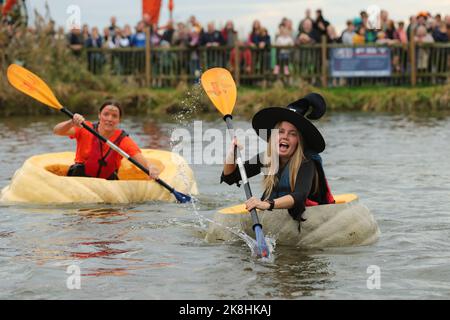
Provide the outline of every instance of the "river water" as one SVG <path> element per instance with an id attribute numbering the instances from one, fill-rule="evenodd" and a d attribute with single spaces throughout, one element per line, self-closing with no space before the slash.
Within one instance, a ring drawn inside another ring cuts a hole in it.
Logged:
<path id="1" fill-rule="evenodd" d="M 251 256 L 251 252 L 245 241 L 211 244 L 203 240 L 205 229 L 202 225 L 203 218 L 212 218 L 215 210 L 241 202 L 244 197 L 242 189 L 219 183 L 221 165 L 193 165 L 200 193 L 195 208 L 190 204 L 149 203 L 121 205 L 73 205 L 57 206 L 0 204 L 0 299 L 400 299 L 450 299 L 450 178 L 450 118 L 357 113 L 330 113 L 318 125 L 328 143 L 323 156 L 324 164 L 333 193 L 357 193 L 361 203 L 368 207 L 378 222 L 381 232 L 379 241 L 369 246 L 309 250 L 276 245 L 272 261 L 261 261 Z M 52 127 L 64 117 L 0 118 L 0 187 L 4 187 L 25 159 L 35 154 L 74 150 L 74 141 L 52 135 Z M 143 148 L 169 149 L 172 131 L 182 125 L 190 127 L 189 120 L 181 124 L 175 120 L 157 124 L 147 117 L 127 117 L 122 125 Z M 81 273 L 80 289 L 68 289 L 68 279 L 73 273 L 72 265 L 77 266 Z M 368 282 L 373 266 L 379 267 L 379 289 L 369 289 Z M 218 121 L 203 121 L 203 129 L 216 128 L 224 131 L 224 122 Z M 258 196 L 261 191 L 259 180 L 254 178 L 251 185 Z M 235 121 L 235 127 L 249 129 L 249 122 Z"/>

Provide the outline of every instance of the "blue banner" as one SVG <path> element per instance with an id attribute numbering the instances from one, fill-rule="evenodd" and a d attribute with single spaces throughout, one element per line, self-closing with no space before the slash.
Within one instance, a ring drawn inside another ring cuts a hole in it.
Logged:
<path id="1" fill-rule="evenodd" d="M 387 47 L 356 47 L 352 48 L 331 48 L 330 71 L 332 77 L 385 77 L 391 75 L 391 50 Z"/>

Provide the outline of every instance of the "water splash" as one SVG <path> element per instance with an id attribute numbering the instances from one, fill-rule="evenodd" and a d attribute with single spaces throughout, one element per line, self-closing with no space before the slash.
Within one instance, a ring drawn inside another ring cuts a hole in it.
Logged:
<path id="1" fill-rule="evenodd" d="M 203 90 L 200 84 L 196 84 L 191 87 L 190 91 L 187 91 L 186 96 L 181 102 L 182 108 L 183 110 L 174 115 L 174 120 L 180 125 L 187 126 L 189 121 L 192 120 L 192 115 L 196 113 L 201 105 L 201 98 L 203 94 Z M 189 192 L 188 194 L 192 199 L 191 203 L 194 214 L 201 229 L 206 230 L 208 226 L 208 223 L 216 224 L 232 233 L 244 241 L 246 245 L 250 248 L 252 257 L 257 257 L 258 248 L 257 247 L 257 241 L 243 231 L 237 228 L 232 228 L 221 224 L 200 214 L 196 204 L 199 201 Z M 273 262 L 274 258 L 273 252 L 275 251 L 276 239 L 267 236 L 265 237 L 269 252 L 269 257 L 260 258 L 260 261 L 267 262 Z M 184 174 L 185 170 L 178 170 L 179 173 L 177 177 L 184 185 L 186 190 L 190 190 L 188 177 Z M 171 150 L 179 142 L 171 139 L 170 144 Z M 179 169 L 184 165 L 184 163 L 178 163 Z"/>
<path id="2" fill-rule="evenodd" d="M 203 94 L 203 90 L 200 84 L 194 84 L 186 93 L 185 98 L 181 100 L 182 110 L 174 115 L 174 119 L 178 124 L 183 125 L 187 125 L 187 121 L 191 120 L 193 114 L 197 112 L 201 105 L 201 98 Z"/>
<path id="3" fill-rule="evenodd" d="M 257 252 L 258 252 L 256 240 L 246 234 L 243 230 L 223 225 L 220 223 L 206 217 L 200 214 L 199 210 L 196 205 L 199 201 L 189 191 L 188 194 L 192 199 L 191 203 L 194 215 L 197 219 L 199 226 L 202 230 L 206 230 L 208 226 L 207 223 L 212 223 L 218 225 L 232 233 L 242 239 L 250 249 L 253 257 L 257 257 Z M 269 251 L 269 257 L 264 258 L 260 258 L 261 261 L 268 262 L 273 262 L 273 253 L 275 249 L 276 239 L 266 236 L 265 238 Z M 184 174 L 185 170 L 181 167 L 187 165 L 184 163 L 178 163 L 178 171 L 177 179 L 182 182 L 184 186 L 184 190 L 189 190 L 189 181 L 188 177 Z"/>
<path id="4" fill-rule="evenodd" d="M 203 93 L 202 88 L 200 84 L 195 84 L 186 92 L 186 96 L 181 102 L 182 110 L 174 115 L 174 119 L 179 125 L 186 126 L 191 119 L 193 114 L 195 114 L 200 105 L 200 100 Z M 188 194 L 192 199 L 191 203 L 192 205 L 193 211 L 197 218 L 201 228 L 204 229 L 207 227 L 205 220 L 205 217 L 200 214 L 196 205 L 198 201 L 189 191 Z M 184 190 L 190 190 L 189 185 L 189 181 L 188 177 L 184 174 L 185 170 L 183 170 L 184 163 L 178 163 L 178 173 L 177 178 L 182 182 L 184 186 Z M 171 150 L 180 141 L 175 141 L 171 138 L 170 144 Z"/>
<path id="5" fill-rule="evenodd" d="M 257 243 L 255 239 L 254 239 L 242 230 L 237 227 L 232 227 L 221 224 L 221 223 L 209 218 L 203 217 L 207 222 L 217 225 L 235 235 L 244 241 L 246 245 L 250 248 L 252 257 L 258 257 L 258 252 Z M 259 258 L 260 261 L 265 262 L 274 262 L 274 253 L 276 245 L 276 239 L 268 235 L 265 235 L 265 239 L 269 250 L 269 257 L 263 257 Z"/>

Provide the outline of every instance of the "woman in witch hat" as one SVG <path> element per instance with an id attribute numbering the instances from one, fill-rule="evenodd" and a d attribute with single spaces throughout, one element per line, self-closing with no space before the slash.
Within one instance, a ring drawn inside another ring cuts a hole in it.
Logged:
<path id="1" fill-rule="evenodd" d="M 294 220 L 302 221 L 302 214 L 307 206 L 335 203 L 326 179 L 319 154 L 325 149 L 325 142 L 320 132 L 308 119 L 316 120 L 323 116 L 326 110 L 326 103 L 322 96 L 316 93 L 311 93 L 285 107 L 274 107 L 262 109 L 254 115 L 252 122 L 253 127 L 259 136 L 267 140 L 267 151 L 244 163 L 248 178 L 264 172 L 263 186 L 265 191 L 260 199 L 253 197 L 246 201 L 246 209 L 250 211 L 254 208 L 263 210 L 282 209 L 287 209 Z M 241 176 L 234 160 L 234 152 L 238 143 L 234 140 L 232 149 L 228 154 L 221 178 L 221 182 L 224 181 L 230 185 L 235 183 L 239 186 Z"/>

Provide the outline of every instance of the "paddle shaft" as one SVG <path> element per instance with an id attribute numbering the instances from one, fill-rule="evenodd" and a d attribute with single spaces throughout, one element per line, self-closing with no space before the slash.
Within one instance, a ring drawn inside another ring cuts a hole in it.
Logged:
<path id="1" fill-rule="evenodd" d="M 248 179 L 246 173 L 242 160 L 239 148 L 235 148 L 236 152 L 236 162 L 238 166 L 241 176 L 246 196 L 247 200 L 251 198 L 252 197 L 252 193 Z M 255 208 L 254 207 L 251 211 L 251 215 L 253 223 L 253 229 L 257 228 L 255 227 L 260 227 L 262 230 L 262 225 L 260 224 L 258 216 Z M 224 119 L 231 134 L 233 138 L 235 137 L 234 132 L 232 121 L 232 116 L 230 115 L 225 115 Z"/>
<path id="2" fill-rule="evenodd" d="M 83 122 L 82 126 L 91 133 L 109 146 L 109 147 L 117 152 L 128 160 L 141 170 L 148 175 L 151 175 L 148 169 L 140 163 L 134 159 L 112 142 L 101 135 L 96 131 Z M 161 185 L 172 193 L 176 190 L 170 186 L 162 180 L 156 177 L 155 181 Z M 61 108 L 60 111 L 67 115 L 71 118 L 73 118 L 74 114 L 66 108 Z"/>

